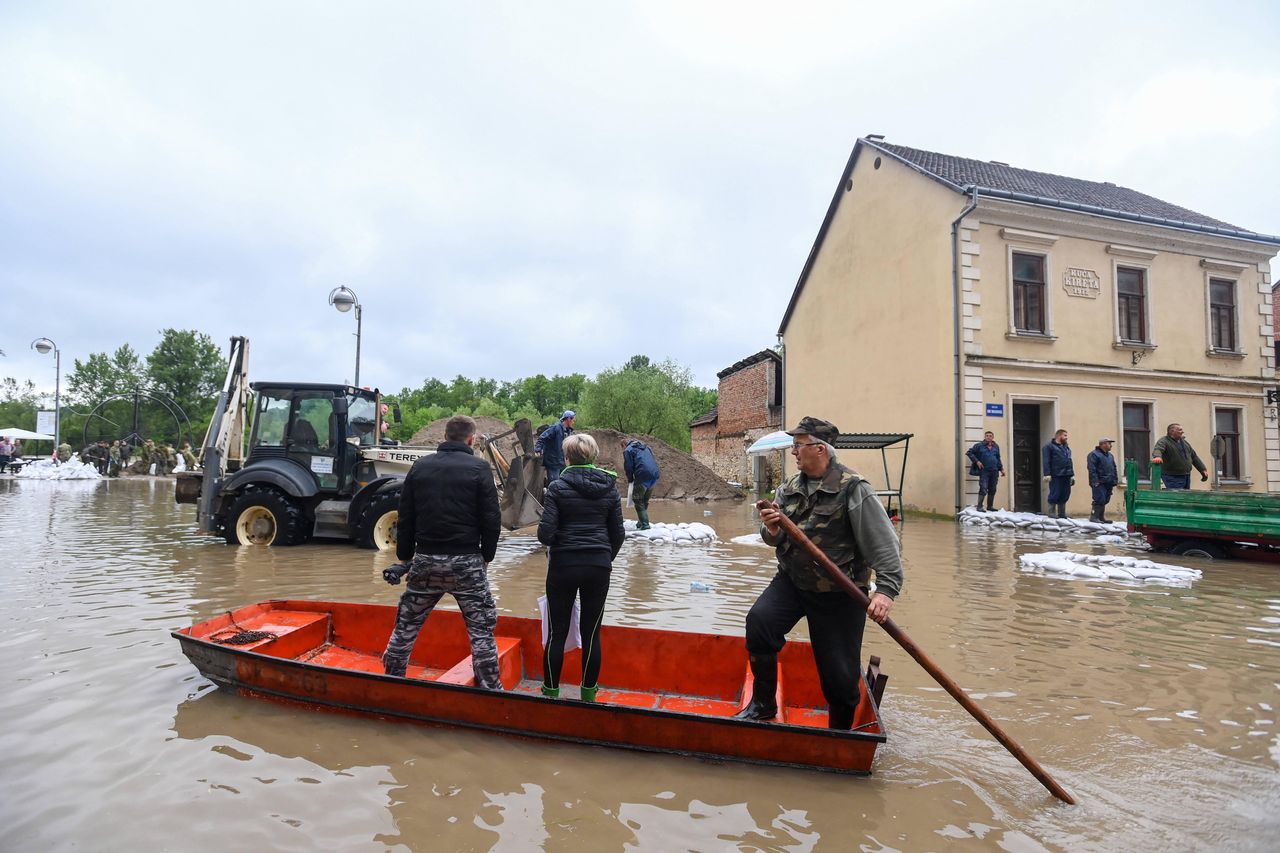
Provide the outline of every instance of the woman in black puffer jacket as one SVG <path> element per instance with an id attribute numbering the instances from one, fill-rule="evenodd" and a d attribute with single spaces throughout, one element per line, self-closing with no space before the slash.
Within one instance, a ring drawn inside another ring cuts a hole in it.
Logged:
<path id="1" fill-rule="evenodd" d="M 589 434 L 577 433 L 566 438 L 563 447 L 568 467 L 546 489 L 542 518 L 538 528 L 538 540 L 550 547 L 546 590 L 550 628 L 543 661 L 544 671 L 543 695 L 558 698 L 565 645 L 575 598 L 581 594 L 582 667 L 581 700 L 595 701 L 601 661 L 600 630 L 613 560 L 625 539 L 620 499 L 616 487 L 616 474 L 594 466 L 599 450 L 595 441 Z"/>

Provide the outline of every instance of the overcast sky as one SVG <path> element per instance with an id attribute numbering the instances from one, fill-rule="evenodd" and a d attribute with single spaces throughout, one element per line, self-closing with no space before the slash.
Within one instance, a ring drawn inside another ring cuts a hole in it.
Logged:
<path id="1" fill-rule="evenodd" d="M 0 2 L 0 317 L 0 373 L 53 387 L 53 360 L 28 349 L 32 338 L 48 335 L 61 347 L 64 375 L 78 359 L 128 343 L 145 356 L 164 327 L 204 330 L 223 348 L 232 334 L 249 336 L 253 379 L 351 381 L 355 320 L 326 304 L 331 288 L 349 285 L 364 306 L 361 382 L 391 392 L 436 377 L 595 373 L 639 353 L 687 364 L 699 384 L 714 387 L 716 371 L 774 343 L 781 316 L 856 137 L 878 132 L 894 143 L 1127 186 L 1247 229 L 1280 235 L 1280 3 L 801 3 L 733 3 L 119 2 L 108 3 Z"/>

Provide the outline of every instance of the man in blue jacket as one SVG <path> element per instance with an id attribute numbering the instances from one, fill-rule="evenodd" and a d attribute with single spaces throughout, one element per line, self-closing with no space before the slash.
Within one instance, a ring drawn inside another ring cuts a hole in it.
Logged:
<path id="1" fill-rule="evenodd" d="M 1096 448 L 1087 455 L 1087 467 L 1092 494 L 1092 513 L 1089 521 L 1108 523 L 1105 517 L 1105 509 L 1118 482 L 1118 473 L 1116 464 L 1111 452 L 1113 440 L 1109 438 L 1101 438 Z"/>
<path id="2" fill-rule="evenodd" d="M 650 528 L 648 513 L 648 504 L 652 490 L 660 476 L 659 468 L 652 450 L 641 441 L 624 438 L 620 441 L 624 449 L 623 454 L 624 468 L 627 479 L 632 485 L 631 498 L 636 510 L 638 520 L 637 529 L 644 530 Z"/>
<path id="3" fill-rule="evenodd" d="M 1068 430 L 1058 429 L 1050 442 L 1045 445 L 1042 451 L 1042 472 L 1049 485 L 1048 500 L 1051 517 L 1066 518 L 1066 507 L 1074 481 L 1074 470 L 1071 451 L 1068 445 Z"/>
<path id="4" fill-rule="evenodd" d="M 970 475 L 979 477 L 979 490 L 976 508 L 979 512 L 983 511 L 983 499 L 986 498 L 986 511 L 993 511 L 994 497 L 1000 477 L 1005 475 L 999 448 L 994 439 L 994 432 L 986 431 L 982 442 L 975 444 L 965 454 L 971 461 Z"/>
<path id="5" fill-rule="evenodd" d="M 534 453 L 541 456 L 543 465 L 546 472 L 548 484 L 559 477 L 565 466 L 563 447 L 564 439 L 573 433 L 573 426 L 576 415 L 572 410 L 566 410 L 559 421 L 544 431 L 535 442 Z"/>

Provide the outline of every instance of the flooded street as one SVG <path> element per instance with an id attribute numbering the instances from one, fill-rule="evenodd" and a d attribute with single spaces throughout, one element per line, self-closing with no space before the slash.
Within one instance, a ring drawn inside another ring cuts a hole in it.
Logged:
<path id="1" fill-rule="evenodd" d="M 1002 533 L 911 517 L 904 529 L 906 588 L 892 615 L 906 631 L 1080 801 L 1075 808 L 1059 804 L 876 626 L 868 625 L 863 652 L 880 655 L 889 680 L 883 711 L 889 733 L 870 778 L 660 756 L 378 721 L 227 695 L 199 676 L 168 632 L 245 604 L 278 596 L 394 604 L 400 592 L 380 579 L 389 557 L 337 543 L 277 549 L 232 548 L 194 533 L 194 507 L 174 505 L 172 481 L 28 482 L 0 478 L 1 684 L 0 850 L 529 850 L 1255 850 L 1274 849 L 1280 819 L 1280 566 L 1158 559 L 1204 569 L 1204 577 L 1185 589 L 1023 574 L 1016 556 L 1064 547 L 1055 535 Z M 706 521 L 725 540 L 707 548 L 628 542 L 615 565 L 606 622 L 741 635 L 744 614 L 775 571 L 771 549 L 727 540 L 756 530 L 749 504 L 656 503 L 654 521 Z M 536 615 L 546 561 L 532 536 L 507 534 L 489 571 L 500 613 Z M 1128 551 L 1067 540 L 1072 550 Z M 608 684 L 608 647 L 600 681 Z"/>

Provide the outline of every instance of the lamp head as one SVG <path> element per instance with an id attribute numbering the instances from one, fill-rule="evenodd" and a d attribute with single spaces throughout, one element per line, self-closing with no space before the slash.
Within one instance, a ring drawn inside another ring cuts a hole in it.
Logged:
<path id="1" fill-rule="evenodd" d="M 353 306 L 358 308 L 359 304 L 355 293 L 345 286 L 340 286 L 329 293 L 329 303 L 343 313 L 349 312 Z"/>
<path id="2" fill-rule="evenodd" d="M 49 338 L 40 338 L 32 342 L 31 347 L 43 355 L 55 350 L 56 346 Z"/>

